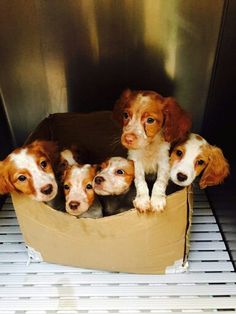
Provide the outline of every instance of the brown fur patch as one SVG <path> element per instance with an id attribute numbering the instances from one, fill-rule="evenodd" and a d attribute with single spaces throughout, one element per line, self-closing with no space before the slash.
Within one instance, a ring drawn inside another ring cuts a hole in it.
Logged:
<path id="1" fill-rule="evenodd" d="M 217 147 L 209 145 L 207 145 L 203 150 L 204 155 L 208 155 L 209 162 L 208 163 L 204 170 L 200 181 L 199 184 L 202 189 L 207 187 L 208 186 L 216 185 L 222 183 L 225 178 L 229 175 L 229 165 L 227 161 L 224 157 L 223 153 L 221 149 Z"/>
<path id="2" fill-rule="evenodd" d="M 171 154 L 170 159 L 170 163 L 171 167 L 177 160 L 177 162 L 181 160 L 184 156 L 186 152 L 186 149 L 184 145 L 179 145 L 175 147 Z M 182 153 L 182 155 L 180 156 L 176 153 L 179 151 L 183 152 Z"/>
<path id="3" fill-rule="evenodd" d="M 176 142 L 186 138 L 191 127 L 191 121 L 190 117 L 180 106 L 176 101 L 175 99 L 171 97 L 170 97 L 165 98 L 165 99 L 163 112 L 165 117 L 165 122 L 163 128 L 163 132 L 165 140 L 171 143 L 172 142 Z"/>
<path id="4" fill-rule="evenodd" d="M 197 176 L 201 174 L 207 166 L 208 165 L 210 160 L 209 161 L 210 151 L 210 145 L 206 144 L 201 146 L 201 154 L 198 155 L 195 159 L 194 164 L 194 168 L 196 175 Z M 197 163 L 201 160 L 205 163 L 201 164 Z"/>
<path id="5" fill-rule="evenodd" d="M 91 184 L 93 180 L 95 174 L 93 173 L 92 175 L 92 173 L 82 181 L 82 185 L 86 193 L 89 206 L 92 205 L 93 202 L 95 197 L 95 193 L 93 189 L 86 189 L 87 184 Z"/>
<path id="6" fill-rule="evenodd" d="M 15 191 L 23 193 L 27 195 L 35 195 L 36 192 L 34 186 L 32 178 L 30 172 L 26 169 L 21 169 L 19 170 L 15 165 L 13 161 L 11 161 L 9 157 L 2 162 L 1 163 L 2 167 L 0 167 L 0 194 L 10 193 L 11 192 Z M 21 175 L 25 175 L 27 179 L 27 180 L 23 181 L 19 181 L 18 178 Z M 17 150 L 18 154 L 19 150 Z"/>
<path id="7" fill-rule="evenodd" d="M 127 123 L 123 118 L 123 112 L 128 112 L 131 118 L 134 112 L 139 114 L 140 116 L 140 109 L 142 110 L 141 115 L 146 109 L 143 110 L 143 104 L 141 104 L 140 99 L 142 97 L 149 97 L 150 99 L 150 103 L 154 103 L 159 102 L 160 104 L 163 100 L 163 97 L 155 92 L 153 91 L 144 91 L 140 90 L 136 91 L 131 91 L 129 88 L 122 93 L 120 97 L 115 104 L 114 108 L 113 109 L 113 118 L 118 121 L 122 126 L 123 124 Z"/>
<path id="8" fill-rule="evenodd" d="M 124 178 L 126 183 L 130 186 L 134 179 L 134 162 L 132 160 L 128 160 L 128 162 L 127 166 L 123 167 L 124 171 L 125 171 L 125 175 Z"/>
<path id="9" fill-rule="evenodd" d="M 4 161 L 0 162 L 0 194 L 5 194 L 11 192 L 15 190 L 15 188 L 11 181 L 9 171 L 11 164 L 8 158 L 7 157 Z"/>
<path id="10" fill-rule="evenodd" d="M 56 169 L 59 162 L 59 158 L 60 158 L 58 146 L 56 142 L 52 141 L 45 141 L 37 140 L 26 146 L 24 146 L 24 148 L 28 148 L 29 155 L 30 154 L 34 156 L 40 156 L 44 155 L 50 163 L 50 165 L 54 170 Z"/>

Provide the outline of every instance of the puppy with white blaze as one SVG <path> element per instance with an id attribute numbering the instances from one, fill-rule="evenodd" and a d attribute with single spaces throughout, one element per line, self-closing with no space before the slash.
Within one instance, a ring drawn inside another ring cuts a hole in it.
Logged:
<path id="1" fill-rule="evenodd" d="M 102 163 L 100 169 L 95 177 L 93 181 L 93 186 L 95 191 L 98 196 L 103 208 L 104 216 L 108 216 L 117 214 L 123 212 L 132 208 L 134 203 L 132 203 L 136 193 L 135 188 L 133 184 L 134 176 L 134 166 L 133 161 L 120 157 L 111 157 Z"/>
<path id="2" fill-rule="evenodd" d="M 64 187 L 65 199 L 66 202 L 65 207 L 66 211 L 71 215 L 81 218 L 99 218 L 103 216 L 101 206 L 95 195 L 92 184 L 93 179 L 95 175 L 96 171 L 95 167 L 89 164 L 82 165 L 76 164 L 67 168 L 64 173 L 62 179 Z"/>
<path id="3" fill-rule="evenodd" d="M 46 202 L 51 200 L 57 195 L 58 188 L 53 169 L 52 167 L 56 158 L 58 149 L 56 144 L 54 142 L 37 140 L 32 143 L 16 149 L 2 161 L 0 161 L 0 194 L 4 194 L 14 192 L 22 193 L 37 201 L 41 201 Z"/>
<path id="4" fill-rule="evenodd" d="M 128 158 L 134 161 L 135 169 L 135 183 L 137 194 L 134 201 L 134 205 L 139 211 L 144 212 L 148 210 L 156 211 L 160 211 L 164 209 L 166 204 L 166 189 L 169 178 L 170 165 L 169 164 L 169 150 L 171 145 L 187 135 L 191 125 L 191 121 L 188 115 L 177 103 L 172 97 L 163 97 L 153 91 L 132 91 L 128 89 L 124 91 L 119 99 L 116 103 L 113 110 L 113 117 L 122 125 L 122 131 L 121 142 L 128 150 Z M 145 179 L 145 174 L 150 175 L 157 175 L 150 198 L 147 183 Z"/>
<path id="5" fill-rule="evenodd" d="M 197 134 L 191 133 L 187 140 L 175 146 L 171 154 L 170 159 L 170 164 L 171 168 L 170 175 L 170 179 L 176 184 L 183 187 L 188 186 L 192 183 L 197 176 L 201 175 L 199 183 L 200 188 L 203 189 L 209 186 L 216 185 L 222 183 L 225 178 L 229 175 L 229 165 L 223 154 L 222 150 L 215 146 L 210 145 L 204 138 Z"/>

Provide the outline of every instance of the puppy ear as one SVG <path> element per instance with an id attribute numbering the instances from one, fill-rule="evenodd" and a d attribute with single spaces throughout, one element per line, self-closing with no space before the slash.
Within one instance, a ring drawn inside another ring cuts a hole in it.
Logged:
<path id="1" fill-rule="evenodd" d="M 30 144 L 33 148 L 37 148 L 41 149 L 43 153 L 47 156 L 52 164 L 53 165 L 54 165 L 58 164 L 59 160 L 59 150 L 57 142 L 53 141 L 36 140 Z"/>
<path id="2" fill-rule="evenodd" d="M 91 167 L 91 171 L 93 176 L 97 175 L 96 174 L 98 165 L 96 164 L 92 164 Z"/>
<path id="3" fill-rule="evenodd" d="M 6 194 L 14 191 L 15 189 L 14 185 L 11 182 L 8 174 L 7 167 L 4 161 L 3 161 L 1 162 L 0 163 L 0 194 Z"/>
<path id="4" fill-rule="evenodd" d="M 65 169 L 64 170 L 60 175 L 60 182 L 63 183 L 64 183 L 66 177 L 69 171 L 72 167 L 73 166 L 69 166 Z"/>
<path id="5" fill-rule="evenodd" d="M 67 160 L 62 160 L 64 161 L 60 161 L 58 165 L 56 170 L 57 176 L 61 177 L 63 173 L 64 173 L 67 168 L 68 170 L 69 164 Z"/>
<path id="6" fill-rule="evenodd" d="M 123 110 L 127 104 L 128 100 L 132 93 L 133 92 L 129 89 L 127 89 L 123 91 L 120 97 L 116 102 L 114 106 L 112 116 L 114 120 L 119 121 L 117 122 L 121 125 L 123 125 L 123 119 L 122 114 Z"/>
<path id="7" fill-rule="evenodd" d="M 81 162 L 81 155 L 77 144 L 72 144 L 70 148 L 71 151 L 76 162 L 79 163 Z"/>
<path id="8" fill-rule="evenodd" d="M 191 126 L 191 119 L 189 115 L 184 111 L 176 101 L 174 98 L 168 97 L 164 99 L 164 106 L 163 111 L 164 117 L 163 134 L 166 141 L 171 143 L 172 142 L 178 141 L 187 137 L 188 131 L 190 130 Z"/>
<path id="9" fill-rule="evenodd" d="M 94 169 L 96 173 L 100 168 L 100 164 L 93 164 L 91 165 Z"/>
<path id="10" fill-rule="evenodd" d="M 201 179 L 199 183 L 200 188 L 203 189 L 209 186 L 217 185 L 223 182 L 223 181 L 229 174 L 229 165 L 227 161 L 224 157 L 222 150 L 219 148 L 214 146 L 210 146 L 210 153 L 209 158 L 210 160 L 202 175 Z"/>

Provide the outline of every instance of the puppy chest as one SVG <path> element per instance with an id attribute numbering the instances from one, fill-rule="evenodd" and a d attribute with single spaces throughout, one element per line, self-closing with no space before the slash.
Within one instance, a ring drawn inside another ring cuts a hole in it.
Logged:
<path id="1" fill-rule="evenodd" d="M 143 167 L 146 174 L 152 174 L 157 172 L 158 168 L 158 164 L 156 159 L 148 158 L 148 156 L 145 156 L 147 157 L 143 159 Z"/>

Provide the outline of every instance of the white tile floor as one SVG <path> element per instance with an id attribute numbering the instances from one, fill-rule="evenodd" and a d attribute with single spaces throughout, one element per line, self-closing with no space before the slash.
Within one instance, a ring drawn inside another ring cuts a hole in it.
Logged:
<path id="1" fill-rule="evenodd" d="M 0 314 L 41 314 L 110 313 L 164 313 L 169 312 L 180 313 L 206 313 L 219 312 L 236 313 L 236 275 L 215 219 L 210 208 L 204 193 L 195 189 L 194 213 L 191 237 L 191 249 L 189 259 L 189 269 L 187 273 L 181 274 L 157 275 L 140 275 L 104 272 L 49 264 L 43 262 L 39 263 L 34 262 L 27 266 L 27 254 L 11 202 L 9 198 L 0 211 Z"/>

